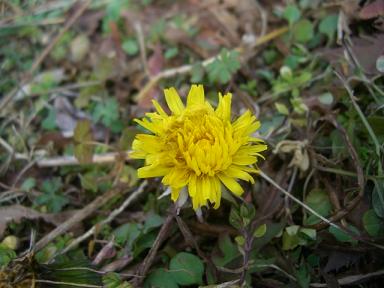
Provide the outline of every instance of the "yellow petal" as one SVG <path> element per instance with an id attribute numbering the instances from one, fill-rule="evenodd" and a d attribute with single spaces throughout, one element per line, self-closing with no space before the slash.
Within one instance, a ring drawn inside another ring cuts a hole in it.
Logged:
<path id="1" fill-rule="evenodd" d="M 215 112 L 218 117 L 225 121 L 230 121 L 231 108 L 231 104 L 232 94 L 230 93 L 225 94 L 227 95 L 222 96 L 220 92 L 219 95 L 219 101 L 218 106 Z"/>
<path id="2" fill-rule="evenodd" d="M 162 116 L 168 116 L 168 115 L 163 109 L 159 103 L 155 100 L 152 100 L 152 102 L 157 112 Z"/>
<path id="3" fill-rule="evenodd" d="M 179 167 L 175 167 L 175 168 L 170 169 L 169 173 L 162 178 L 162 183 L 163 183 L 172 187 L 179 188 L 184 186 L 188 184 L 189 179 L 189 175 L 186 170 L 187 169 L 180 169 Z"/>
<path id="4" fill-rule="evenodd" d="M 173 114 L 178 115 L 182 113 L 185 108 L 184 109 L 184 105 L 181 100 L 176 90 L 172 87 L 173 88 L 165 89 L 164 92 L 167 104 L 170 109 L 173 113 Z"/>
<path id="5" fill-rule="evenodd" d="M 139 125 L 156 134 L 159 130 L 157 126 L 153 123 L 148 120 L 149 119 L 144 118 L 143 120 L 138 119 L 134 119 L 134 121 L 138 123 Z"/>
<path id="6" fill-rule="evenodd" d="M 203 195 L 202 199 L 206 200 L 211 199 L 211 194 L 212 192 L 210 182 L 208 177 L 200 177 L 201 189 L 202 197 Z"/>
<path id="7" fill-rule="evenodd" d="M 162 166 L 155 166 L 151 165 L 149 166 L 145 166 L 141 168 L 138 169 L 138 176 L 139 178 L 143 178 L 158 177 L 166 175 L 169 172 L 170 168 Z"/>
<path id="8" fill-rule="evenodd" d="M 203 85 L 192 85 L 192 86 L 188 94 L 187 101 L 187 107 L 189 107 L 193 105 L 204 105 L 205 99 Z"/>
<path id="9" fill-rule="evenodd" d="M 236 182 L 233 178 L 229 177 L 222 173 L 218 173 L 220 174 L 217 174 L 222 183 L 233 193 L 238 196 L 240 196 L 244 191 L 240 184 Z"/>
<path id="10" fill-rule="evenodd" d="M 245 181 L 249 181 L 254 184 L 254 180 L 252 176 L 248 173 L 239 168 L 239 166 L 233 165 L 232 165 L 226 169 L 223 173 L 227 176 L 232 178 L 236 178 L 241 179 Z"/>
<path id="11" fill-rule="evenodd" d="M 215 209 L 219 208 L 221 199 L 221 185 L 219 179 L 216 177 L 210 177 L 211 187 L 211 197 L 213 197 L 209 199 L 211 203 L 214 203 L 214 209 Z"/>
<path id="12" fill-rule="evenodd" d="M 171 198 L 175 203 L 179 197 L 180 191 L 183 188 L 179 188 L 171 187 Z"/>
<path id="13" fill-rule="evenodd" d="M 244 153 L 238 153 L 234 155 L 232 159 L 232 163 L 238 165 L 251 165 L 257 162 L 257 158 L 255 156 L 251 156 Z"/>
<path id="14" fill-rule="evenodd" d="M 194 174 L 193 173 L 190 177 L 188 187 L 188 192 L 191 197 L 194 197 L 196 195 L 197 187 L 197 182 L 196 184 L 197 176 Z"/>
<path id="15" fill-rule="evenodd" d="M 263 144 L 257 144 L 255 145 L 245 146 L 241 147 L 238 151 L 238 153 L 245 153 L 249 155 L 256 155 L 260 152 L 265 151 L 267 149 L 267 145 Z"/>

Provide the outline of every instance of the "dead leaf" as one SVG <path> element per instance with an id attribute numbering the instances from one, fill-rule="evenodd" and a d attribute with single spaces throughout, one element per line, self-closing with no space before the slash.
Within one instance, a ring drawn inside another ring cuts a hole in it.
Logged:
<path id="1" fill-rule="evenodd" d="M 75 157 L 77 158 L 80 163 L 91 163 L 93 158 L 94 146 L 90 143 L 93 139 L 93 138 L 90 121 L 86 120 L 82 120 L 78 122 L 77 123 L 74 134 L 74 139 L 76 142 L 76 144 L 74 152 Z"/>
<path id="2" fill-rule="evenodd" d="M 293 153 L 293 157 L 288 167 L 292 167 L 294 166 L 298 168 L 303 172 L 305 172 L 309 167 L 309 156 L 306 148 L 307 144 L 308 144 L 306 140 L 302 141 L 287 140 L 283 140 L 276 145 L 276 147 L 273 152 L 274 154 L 285 153 Z"/>
<path id="3" fill-rule="evenodd" d="M 89 52 L 90 46 L 90 42 L 89 38 L 85 35 L 81 34 L 74 38 L 71 43 L 70 46 L 71 57 L 74 62 L 79 62 L 85 58 Z"/>
<path id="4" fill-rule="evenodd" d="M 130 255 L 124 255 L 124 256 L 104 266 L 101 270 L 104 272 L 112 272 L 119 271 L 125 267 L 127 265 L 133 260 L 133 257 Z"/>
<path id="5" fill-rule="evenodd" d="M 7 224 L 12 221 L 19 223 L 23 218 L 27 219 L 32 220 L 41 218 L 50 223 L 56 226 L 60 225 L 66 219 L 76 212 L 72 211 L 68 211 L 60 213 L 42 213 L 30 208 L 20 205 L 12 205 L 10 206 L 0 207 L 0 237 L 2 237 L 4 232 L 7 228 Z"/>
<path id="6" fill-rule="evenodd" d="M 352 42 L 352 46 L 349 48 L 352 52 L 353 56 L 358 63 L 367 74 L 375 74 L 380 73 L 376 67 L 376 62 L 378 58 L 384 54 L 384 34 L 378 34 L 373 37 L 369 37 L 365 36 L 365 38 L 360 37 L 360 38 L 355 37 L 351 38 Z M 323 57 L 330 62 L 333 66 L 337 66 L 337 63 L 346 58 L 346 48 L 335 48 L 333 49 L 323 49 Z M 349 58 L 347 61 L 350 62 Z"/>
<path id="7" fill-rule="evenodd" d="M 116 251 L 115 246 L 114 239 L 113 239 L 107 243 L 99 252 L 95 258 L 92 263 L 94 265 L 99 265 L 103 260 L 112 258 L 116 255 Z"/>
<path id="8" fill-rule="evenodd" d="M 384 0 L 377 0 L 373 2 L 366 5 L 359 11 L 358 16 L 361 19 L 370 19 L 378 17 L 384 15 Z"/>
<path id="9" fill-rule="evenodd" d="M 79 121 L 91 120 L 90 116 L 84 112 L 80 110 L 75 108 L 67 98 L 59 96 L 55 98 L 54 106 L 56 114 L 56 124 L 65 138 L 69 138 L 74 135 L 74 131 Z M 106 136 L 107 132 L 105 128 L 99 125 L 92 124 L 92 129 L 95 140 L 104 140 Z"/>

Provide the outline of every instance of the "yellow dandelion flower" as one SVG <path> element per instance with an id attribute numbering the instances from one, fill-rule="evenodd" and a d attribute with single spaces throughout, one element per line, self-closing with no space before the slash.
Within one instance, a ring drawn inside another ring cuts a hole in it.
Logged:
<path id="1" fill-rule="evenodd" d="M 219 93 L 218 105 L 215 110 L 205 99 L 203 85 L 192 85 L 187 98 L 186 107 L 174 88 L 164 90 L 166 102 L 171 112 L 169 116 L 156 100 L 152 101 L 157 112 L 147 114 L 142 120 L 134 119 L 137 123 L 151 132 L 153 134 L 141 134 L 137 135 L 132 145 L 131 157 L 137 159 L 145 159 L 145 166 L 137 170 L 139 178 L 162 177 L 162 183 L 171 188 L 171 199 L 176 202 L 182 189 L 187 189 L 195 210 L 210 203 L 217 209 L 220 205 L 222 190 L 222 184 L 235 195 L 240 196 L 244 191 L 236 179 L 240 179 L 254 183 L 254 178 L 249 174 L 259 172 L 250 165 L 257 163 L 258 157 L 262 157 L 261 152 L 268 149 L 263 140 L 251 136 L 260 126 L 260 122 L 248 111 L 232 122 L 231 117 L 231 103 L 232 95 L 229 93 L 223 96 Z"/>

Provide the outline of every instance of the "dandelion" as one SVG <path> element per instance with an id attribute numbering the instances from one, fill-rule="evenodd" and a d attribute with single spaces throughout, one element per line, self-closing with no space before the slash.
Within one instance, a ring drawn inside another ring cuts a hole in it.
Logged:
<path id="1" fill-rule="evenodd" d="M 147 114 L 142 120 L 134 119 L 137 123 L 153 134 L 138 134 L 133 143 L 131 157 L 137 159 L 145 159 L 145 166 L 137 170 L 139 178 L 162 177 L 162 183 L 171 189 L 171 199 L 176 202 L 183 191 L 187 191 L 192 201 L 192 205 L 195 211 L 211 202 L 215 209 L 219 207 L 222 193 L 222 184 L 235 195 L 240 196 L 244 191 L 237 179 L 248 181 L 254 184 L 254 178 L 249 174 L 259 172 L 254 166 L 261 154 L 267 147 L 261 139 L 253 137 L 252 135 L 261 125 L 249 110 L 232 122 L 231 117 L 231 102 L 232 96 L 229 92 L 223 96 L 219 92 L 217 109 L 213 108 L 209 102 L 205 100 L 203 85 L 192 85 L 187 98 L 187 102 L 185 106 L 174 88 L 164 90 L 166 101 L 171 113 L 170 115 L 166 113 L 156 100 L 152 101 L 157 112 Z"/>

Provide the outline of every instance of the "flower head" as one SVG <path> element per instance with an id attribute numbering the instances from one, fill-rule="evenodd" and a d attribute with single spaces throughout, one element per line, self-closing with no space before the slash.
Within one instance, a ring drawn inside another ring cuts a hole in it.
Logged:
<path id="1" fill-rule="evenodd" d="M 231 117 L 231 103 L 232 95 L 229 93 L 223 96 L 219 92 L 217 109 L 214 109 L 205 99 L 203 85 L 192 85 L 187 98 L 187 102 L 185 106 L 174 88 L 164 90 L 166 102 L 171 112 L 170 116 L 166 113 L 157 101 L 153 100 L 156 112 L 147 114 L 142 120 L 134 119 L 137 123 L 151 132 L 153 134 L 138 134 L 132 145 L 133 151 L 130 157 L 138 159 L 145 159 L 145 166 L 138 170 L 139 178 L 158 177 L 163 177 L 161 182 L 171 188 L 171 197 L 173 201 L 178 200 L 181 189 L 187 189 L 195 210 L 210 203 L 217 209 L 220 205 L 222 184 L 234 194 L 240 196 L 244 191 L 236 179 L 255 182 L 250 173 L 257 173 L 258 170 L 252 167 L 267 147 L 261 139 L 251 136 L 260 126 L 260 122 L 248 111 L 232 122 Z"/>

